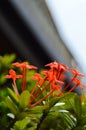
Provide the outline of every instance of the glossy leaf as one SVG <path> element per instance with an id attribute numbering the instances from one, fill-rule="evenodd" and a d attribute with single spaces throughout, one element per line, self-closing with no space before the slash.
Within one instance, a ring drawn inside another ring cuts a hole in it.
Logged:
<path id="1" fill-rule="evenodd" d="M 28 124 L 30 123 L 30 119 L 29 118 L 25 118 L 25 119 L 17 121 L 16 122 L 14 126 L 14 130 L 25 130 Z"/>
<path id="2" fill-rule="evenodd" d="M 7 89 L 11 97 L 18 103 L 19 102 L 19 98 L 18 97 L 15 93 L 15 92 L 11 90 L 13 89 L 8 88 Z"/>
<path id="3" fill-rule="evenodd" d="M 45 117 L 41 123 L 38 129 L 39 130 L 47 130 L 54 129 L 63 130 L 68 129 L 69 130 L 73 128 L 76 124 L 77 123 L 73 120 L 75 119 L 71 117 L 70 114 L 71 113 L 62 112 L 64 113 L 58 112 L 50 112 L 50 114 L 49 112 L 47 116 L 45 116 Z"/>
<path id="4" fill-rule="evenodd" d="M 78 95 L 76 95 L 74 99 L 74 108 L 77 118 L 76 116 L 77 120 L 79 120 L 81 119 L 82 109 L 81 103 L 80 99 Z"/>
<path id="5" fill-rule="evenodd" d="M 16 115 L 18 111 L 18 109 L 16 105 L 15 103 L 14 105 L 14 103 L 10 97 L 8 97 L 10 96 L 6 97 L 6 102 L 8 107 L 13 114 Z"/>
<path id="6" fill-rule="evenodd" d="M 81 117 L 81 119 L 79 123 L 80 126 L 82 126 L 86 125 L 86 116 L 82 116 L 84 117 Z M 85 109 L 86 109 L 86 108 L 85 107 Z"/>
<path id="7" fill-rule="evenodd" d="M 73 129 L 74 130 L 86 130 L 86 127 L 78 126 Z"/>
<path id="8" fill-rule="evenodd" d="M 17 116 L 18 119 L 25 119 L 23 118 L 28 117 L 36 119 L 37 117 L 37 115 L 32 113 L 33 114 L 26 112 L 19 112 Z"/>
<path id="9" fill-rule="evenodd" d="M 36 130 L 36 129 L 35 125 L 34 127 L 31 127 L 26 130 Z"/>
<path id="10" fill-rule="evenodd" d="M 43 111 L 48 109 L 50 107 L 46 106 L 37 106 L 33 108 L 30 110 L 30 113 L 37 113 L 35 114 L 39 113 L 43 113 Z"/>
<path id="11" fill-rule="evenodd" d="M 20 96 L 19 102 L 20 108 L 24 108 L 28 106 L 29 105 L 30 95 L 29 91 L 26 90 L 23 92 L 22 93 Z"/>
<path id="12" fill-rule="evenodd" d="M 2 63 L 6 65 L 4 66 L 7 66 L 11 64 L 14 60 L 16 56 L 14 55 L 16 54 L 9 54 L 11 55 L 7 54 L 3 56 L 2 59 Z"/>

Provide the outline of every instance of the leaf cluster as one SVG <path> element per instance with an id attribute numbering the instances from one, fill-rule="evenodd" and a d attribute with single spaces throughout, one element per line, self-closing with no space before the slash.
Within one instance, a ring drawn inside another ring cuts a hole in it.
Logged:
<path id="1" fill-rule="evenodd" d="M 25 91 L 21 92 L 20 96 L 18 97 L 14 91 L 10 88 L 5 87 L 5 88 L 0 90 L 0 129 L 3 130 L 86 130 L 86 96 L 83 92 L 82 95 L 82 99 L 77 93 L 71 92 L 66 92 L 58 97 L 51 95 L 45 100 L 39 104 L 31 108 L 30 105 L 30 94 L 32 90 L 36 83 L 36 82 L 31 79 L 30 77 L 35 74 L 35 71 L 32 70 L 32 71 L 27 72 L 27 88 Z M 4 76 L 7 72 L 7 68 L 8 70 L 11 66 L 11 64 L 15 58 L 15 56 L 13 53 L 11 56 L 7 55 L 2 58 L 1 56 L 0 59 L 0 63 L 1 61 L 0 68 L 0 87 L 6 83 L 7 82 L 3 79 L 2 81 L 3 74 Z M 17 83 L 18 88 L 19 87 L 21 83 L 21 81 L 20 79 Z M 45 96 L 47 92 L 47 89 L 46 92 L 43 93 L 43 96 Z M 40 99 L 42 97 L 39 97 L 39 101 Z"/>

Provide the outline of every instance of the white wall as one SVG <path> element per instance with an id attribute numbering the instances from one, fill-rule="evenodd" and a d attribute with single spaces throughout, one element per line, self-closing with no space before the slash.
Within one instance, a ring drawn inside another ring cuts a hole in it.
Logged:
<path id="1" fill-rule="evenodd" d="M 61 37 L 64 41 L 70 51 L 75 58 L 75 59 L 79 64 L 85 74 L 86 74 L 86 0 L 46 0 L 46 2 L 50 10 L 57 28 L 59 32 Z"/>

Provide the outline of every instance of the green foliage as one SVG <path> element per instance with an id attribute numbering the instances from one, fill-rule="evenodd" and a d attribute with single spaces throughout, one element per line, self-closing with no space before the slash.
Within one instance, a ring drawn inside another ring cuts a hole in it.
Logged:
<path id="1" fill-rule="evenodd" d="M 7 81 L 4 77 L 7 73 L 9 68 L 11 67 L 11 64 L 16 58 L 15 54 L 7 54 L 3 56 L 0 56 L 0 89 L 2 84 L 3 85 L 3 87 L 6 82 Z"/>
<path id="2" fill-rule="evenodd" d="M 14 92 L 12 89 L 8 88 L 7 87 L 8 92 L 10 95 L 13 100 L 14 98 L 14 101 L 19 102 L 19 98 L 18 97 Z"/>
<path id="3" fill-rule="evenodd" d="M 26 79 L 27 83 L 26 90 L 22 91 L 21 88 L 22 84 L 20 79 L 19 81 L 18 79 L 17 84 L 19 91 L 19 96 L 14 92 L 13 88 L 9 88 L 12 86 L 7 86 L 0 90 L 0 129 L 3 130 L 86 130 L 86 95 L 84 94 L 82 94 L 82 100 L 80 100 L 80 98 L 78 94 L 73 92 L 66 92 L 63 94 L 59 96 L 52 96 L 57 93 L 52 93 L 49 97 L 45 99 L 40 103 L 36 105 L 31 106 L 31 101 L 32 97 L 31 96 L 31 92 L 37 82 L 31 79 L 31 76 L 35 75 L 36 71 L 31 70 L 26 72 Z M 0 57 L 0 88 L 7 83 L 6 79 L 4 77 L 5 74 L 7 74 L 8 69 L 12 67 L 11 64 L 14 60 L 15 59 L 15 55 L 13 54 L 11 55 L 6 55 L 2 57 Z M 45 97 L 48 92 L 49 94 L 49 90 L 50 88 L 46 89 L 41 95 L 42 96 L 38 96 L 32 103 L 33 104 L 40 100 L 41 98 Z M 34 93 L 35 96 L 41 92 L 40 86 L 38 83 L 37 89 Z M 45 82 L 45 84 L 43 84 L 43 89 L 48 83 L 50 82 Z M 21 72 L 18 68 L 17 71 L 20 75 L 21 73 Z"/>
<path id="4" fill-rule="evenodd" d="M 30 98 L 30 94 L 27 90 L 23 92 L 22 93 L 20 96 L 19 100 L 19 104 L 22 109 L 26 108 L 29 104 L 30 100 L 29 102 Z"/>
<path id="5" fill-rule="evenodd" d="M 14 130 L 27 130 L 27 126 L 30 122 L 30 119 L 29 118 L 25 118 L 25 119 L 17 121 L 14 125 Z"/>
<path id="6" fill-rule="evenodd" d="M 29 102 L 29 95 L 30 95 L 28 91 L 24 91 L 21 95 L 20 98 L 16 97 L 18 98 L 17 101 L 14 97 L 15 93 L 11 91 L 9 91 L 11 98 L 9 97 L 6 98 L 6 101 L 11 113 L 13 113 L 15 116 L 16 121 L 14 122 L 13 129 L 15 130 L 19 129 L 20 130 L 26 130 L 30 129 L 35 130 L 35 129 L 42 130 L 46 129 L 49 130 L 53 129 L 54 130 L 73 130 L 77 130 L 82 129 L 80 130 L 85 130 L 86 118 L 86 114 L 85 112 L 83 116 L 82 107 L 84 110 L 83 105 L 80 100 L 78 95 L 75 93 L 66 93 L 63 95 L 59 97 L 50 98 L 50 100 L 45 102 L 45 104 L 41 106 L 37 106 L 33 108 L 29 108 L 27 107 Z"/>
<path id="7" fill-rule="evenodd" d="M 30 93 L 32 91 L 35 85 L 36 81 L 31 79 L 32 76 L 35 75 L 36 71 L 32 70 L 28 71 L 27 72 L 26 77 L 27 85 L 27 89 Z M 30 86 L 31 86 L 31 87 L 30 88 Z"/>

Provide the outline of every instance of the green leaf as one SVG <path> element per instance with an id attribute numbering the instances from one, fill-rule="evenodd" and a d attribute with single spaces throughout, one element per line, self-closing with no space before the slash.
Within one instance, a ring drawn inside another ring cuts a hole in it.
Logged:
<path id="1" fill-rule="evenodd" d="M 17 116 L 18 119 L 25 119 L 23 118 L 28 117 L 28 114 L 25 112 L 19 112 Z"/>
<path id="2" fill-rule="evenodd" d="M 36 114 L 32 114 L 25 112 L 19 112 L 16 117 L 17 117 L 17 119 L 21 120 L 27 117 L 34 120 L 35 122 L 39 122 L 39 117 L 38 116 L 40 115 Z"/>
<path id="3" fill-rule="evenodd" d="M 31 127 L 26 130 L 36 130 L 36 127 Z"/>
<path id="4" fill-rule="evenodd" d="M 59 118 L 59 113 L 55 113 L 55 115 L 52 114 L 52 113 L 48 113 L 50 114 L 43 116 L 45 115 L 42 116 L 41 121 L 41 122 L 38 126 L 38 130 L 50 130 L 51 128 L 55 128 L 56 126 L 56 120 L 58 116 Z"/>
<path id="5" fill-rule="evenodd" d="M 80 120 L 81 118 L 82 111 L 82 107 L 80 99 L 78 95 L 76 95 L 74 99 L 74 108 L 77 118 L 77 120 Z"/>
<path id="6" fill-rule="evenodd" d="M 3 56 L 2 59 L 2 64 L 4 64 L 6 66 L 10 65 L 14 60 L 16 56 L 14 55 L 16 54 L 7 54 Z"/>
<path id="7" fill-rule="evenodd" d="M 25 119 L 17 121 L 16 122 L 14 125 L 14 130 L 25 130 L 27 126 L 30 122 L 30 119 L 29 118 L 25 118 Z"/>
<path id="8" fill-rule="evenodd" d="M 73 92 L 69 93 L 64 93 L 63 95 L 56 97 L 52 97 L 52 98 L 49 103 L 50 108 L 54 106 L 56 103 L 61 102 L 65 102 L 63 103 L 67 104 L 68 107 L 69 101 L 69 100 L 74 98 L 75 97 L 75 93 L 71 93 Z"/>
<path id="9" fill-rule="evenodd" d="M 82 106 L 79 96 L 78 97 L 77 93 L 74 93 L 73 92 L 69 93 L 65 93 L 61 99 L 60 98 L 60 102 L 63 102 L 66 103 L 62 106 L 60 107 L 67 110 L 71 112 L 71 114 L 74 114 L 78 121 L 79 120 L 80 120 L 82 112 L 82 108 L 81 104 Z"/>
<path id="10" fill-rule="evenodd" d="M 7 88 L 8 91 L 11 97 L 18 103 L 19 102 L 19 98 L 18 97 L 15 93 L 14 91 L 13 91 L 9 88 Z"/>
<path id="11" fill-rule="evenodd" d="M 52 98 L 49 102 L 49 108 L 53 107 L 55 104 L 59 102 L 60 98 L 58 97 L 52 97 Z"/>
<path id="12" fill-rule="evenodd" d="M 55 111 L 64 110 L 64 107 L 65 103 L 63 102 L 59 102 L 54 105 L 56 106 L 54 106 L 49 110 L 51 111 Z"/>
<path id="13" fill-rule="evenodd" d="M 5 101 L 1 101 L 3 102 L 0 102 L 0 111 L 5 113 L 7 110 L 7 105 Z"/>
<path id="14" fill-rule="evenodd" d="M 83 116 L 86 116 L 86 96 L 84 92 L 82 95 L 82 112 Z"/>
<path id="15" fill-rule="evenodd" d="M 86 126 L 85 128 L 81 126 L 78 126 L 73 129 L 74 130 L 86 130 Z"/>
<path id="16" fill-rule="evenodd" d="M 70 129 L 74 128 L 76 126 L 77 122 L 76 118 L 69 112 L 63 112 L 62 114 L 63 120 L 64 118 L 64 123 L 65 123 L 67 128 Z M 65 117 L 63 117 L 63 116 L 64 116 Z"/>
<path id="17" fill-rule="evenodd" d="M 80 126 L 82 126 L 86 125 L 86 116 L 85 116 L 83 117 L 82 117 L 79 123 Z M 85 107 L 85 109 L 86 109 L 86 108 Z"/>
<path id="18" fill-rule="evenodd" d="M 19 102 L 20 108 L 24 108 L 28 106 L 29 105 L 30 95 L 29 91 L 25 90 L 24 93 L 23 91 L 20 97 Z"/>
<path id="19" fill-rule="evenodd" d="M 40 130 L 46 129 L 49 130 L 53 128 L 56 129 L 65 130 L 63 129 L 69 130 L 75 127 L 77 123 L 77 118 L 79 119 L 81 116 L 81 106 L 79 98 L 77 94 L 73 93 L 66 93 L 64 94 L 59 97 L 53 97 L 49 102 L 49 110 L 44 113 L 45 115 L 43 116 L 46 116 L 42 118 L 44 118 L 39 129 Z M 77 104 L 75 104 L 76 102 L 77 100 Z M 62 123 L 63 121 L 63 125 Z M 57 129 L 56 127 L 57 125 Z"/>
<path id="20" fill-rule="evenodd" d="M 59 111 L 61 112 L 49 112 L 48 115 L 45 116 L 44 119 L 42 118 L 44 120 L 42 120 L 40 125 L 38 129 L 39 130 L 48 130 L 52 129 L 61 130 L 70 130 L 76 126 L 76 122 L 74 118 L 75 117 L 72 117 L 71 113 L 65 111 L 63 112 Z"/>
<path id="21" fill-rule="evenodd" d="M 9 96 L 7 97 L 6 98 L 6 102 L 8 107 L 13 114 L 16 115 L 18 111 L 18 108 L 17 107 Z"/>
<path id="22" fill-rule="evenodd" d="M 3 77 L 6 75 L 5 74 L 4 71 L 1 75 L 0 73 L 0 84 L 4 84 L 5 83 L 7 79 Z"/>
<path id="23" fill-rule="evenodd" d="M 43 113 L 43 111 L 48 109 L 50 107 L 46 106 L 37 106 L 35 107 L 29 110 L 31 111 L 28 112 L 33 113 L 37 113 L 35 114 L 39 113 Z"/>

